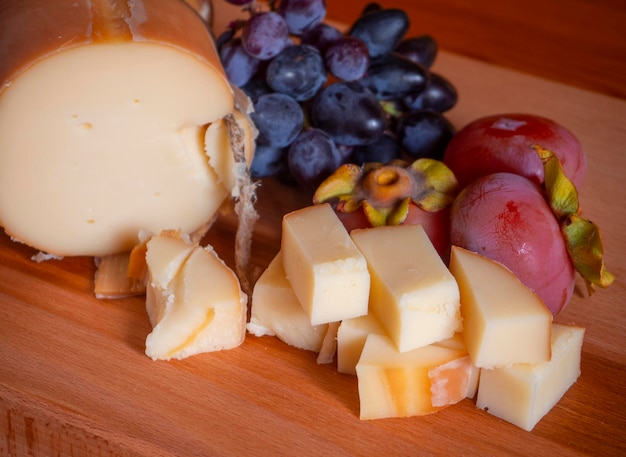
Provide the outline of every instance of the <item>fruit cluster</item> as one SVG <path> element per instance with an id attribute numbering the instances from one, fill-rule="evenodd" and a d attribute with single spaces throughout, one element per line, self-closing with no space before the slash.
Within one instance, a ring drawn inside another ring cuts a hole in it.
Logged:
<path id="1" fill-rule="evenodd" d="M 250 14 L 246 20 L 237 21 L 217 39 L 220 57 L 230 81 L 244 90 L 254 103 L 255 111 L 252 117 L 259 131 L 256 155 L 250 171 L 257 178 L 275 176 L 313 190 L 343 163 L 387 162 L 400 158 L 441 158 L 455 129 L 443 114 L 457 103 L 457 94 L 453 85 L 444 77 L 430 70 L 438 50 L 437 42 L 430 36 L 407 37 L 409 18 L 403 10 L 383 7 L 375 3 L 368 4 L 346 33 L 325 22 L 326 0 L 283 0 L 269 3 L 269 11 L 259 7 L 254 1 L 228 0 L 232 4 L 242 5 Z"/>

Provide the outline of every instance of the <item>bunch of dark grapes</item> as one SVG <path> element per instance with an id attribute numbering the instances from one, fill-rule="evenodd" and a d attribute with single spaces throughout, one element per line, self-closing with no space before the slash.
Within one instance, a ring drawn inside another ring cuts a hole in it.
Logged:
<path id="1" fill-rule="evenodd" d="M 231 82 L 243 89 L 253 102 L 255 109 L 252 118 L 259 132 L 256 154 L 250 171 L 255 178 L 275 177 L 312 191 L 342 163 L 388 162 L 395 159 L 442 158 L 445 148 L 455 132 L 444 114 L 457 103 L 457 93 L 453 85 L 443 76 L 430 70 L 438 51 L 437 42 L 429 35 L 407 37 L 409 18 L 403 10 L 383 7 L 376 3 L 369 3 L 345 34 L 326 22 L 326 0 L 288 0 L 270 1 L 266 10 L 249 0 L 226 0 L 243 8 L 250 14 L 248 19 L 235 22 L 217 41 L 221 60 Z"/>

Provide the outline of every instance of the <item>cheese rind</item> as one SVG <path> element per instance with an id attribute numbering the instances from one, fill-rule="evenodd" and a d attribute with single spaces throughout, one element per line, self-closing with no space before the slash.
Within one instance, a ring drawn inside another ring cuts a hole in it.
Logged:
<path id="1" fill-rule="evenodd" d="M 462 351 L 435 345 L 429 345 L 401 353 L 389 337 L 371 333 L 367 338 L 360 358 L 356 367 L 360 404 L 360 419 L 373 419 L 393 417 L 404 417 L 429 414 L 464 399 L 470 374 L 468 361 L 469 357 L 463 355 Z"/>
<path id="2" fill-rule="evenodd" d="M 282 255 L 280 251 L 270 263 L 255 283 L 252 295 L 250 320 L 247 326 L 248 332 L 257 336 L 274 335 L 285 343 L 301 349 L 319 352 L 329 324 L 311 325 L 309 318 L 298 301 L 289 283 L 286 278 L 282 262 Z"/>
<path id="3" fill-rule="evenodd" d="M 367 314 L 370 277 L 365 259 L 356 247 L 332 208 L 327 203 L 305 207 L 287 214 L 283 217 L 281 247 L 285 272 L 297 298 L 310 319 L 312 325 L 328 323 Z"/>
<path id="4" fill-rule="evenodd" d="M 146 355 L 155 360 L 181 359 L 196 354 L 234 348 L 244 341 L 247 312 L 247 297 L 241 290 L 237 277 L 210 246 L 203 247 L 190 244 L 181 239 L 158 235 L 149 240 L 146 255 L 149 277 L 146 295 L 146 307 L 154 330 L 146 337 Z"/>
<path id="5" fill-rule="evenodd" d="M 581 352 L 585 330 L 579 327 L 559 324 L 553 324 L 551 341 L 552 357 L 550 361 L 536 364 L 521 364 L 500 368 L 482 370 L 476 403 L 478 408 L 485 409 L 489 413 L 520 427 L 529 432 L 556 404 L 576 381 L 580 375 Z"/>
<path id="6" fill-rule="evenodd" d="M 179 229 L 190 234 L 209 222 L 232 190 L 231 167 L 223 166 L 222 154 L 232 156 L 232 150 L 212 150 L 218 142 L 209 141 L 209 151 L 204 152 L 207 127 L 235 111 L 234 98 L 209 31 L 195 11 L 182 2 L 165 0 L 139 0 L 132 2 L 72 0 L 25 1 L 0 3 L 0 223 L 14 239 L 57 256 L 82 255 L 103 256 L 132 249 L 140 229 L 158 233 L 164 229 Z"/>
<path id="7" fill-rule="evenodd" d="M 453 246 L 451 251 L 450 270 L 456 278 L 461 292 L 461 312 L 463 316 L 463 337 L 475 365 L 482 368 L 490 368 L 522 363 L 536 363 L 550 360 L 550 338 L 552 314 L 538 297 L 504 266 L 490 259 L 459 247 Z"/>
<path id="8" fill-rule="evenodd" d="M 453 336 L 462 326 L 460 313 L 459 290 L 455 280 L 442 261 L 422 227 L 418 225 L 398 225 L 353 230 L 350 235 L 367 260 L 371 277 L 370 310 L 379 320 L 400 351 L 403 352 L 433 343 Z"/>

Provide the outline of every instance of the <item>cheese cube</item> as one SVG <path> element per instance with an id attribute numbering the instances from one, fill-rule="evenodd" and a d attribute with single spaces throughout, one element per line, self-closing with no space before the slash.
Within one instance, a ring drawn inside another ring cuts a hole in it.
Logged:
<path id="1" fill-rule="evenodd" d="M 551 343 L 552 347 L 552 357 L 551 361 L 535 364 L 519 364 L 508 367 L 482 370 L 477 399 L 477 407 L 484 409 L 489 413 L 529 431 L 550 411 L 579 377 L 582 345 L 585 331 L 583 328 L 558 324 L 553 324 Z"/>
<path id="2" fill-rule="evenodd" d="M 337 370 L 342 373 L 356 375 L 356 365 L 359 359 L 364 345 L 368 335 L 372 333 L 383 335 L 387 334 L 376 317 L 372 313 L 367 315 L 345 320 L 343 320 L 339 326 L 337 336 Z"/>
<path id="3" fill-rule="evenodd" d="M 539 298 L 503 265 L 480 255 L 453 245 L 451 253 L 450 270 L 456 278 L 461 292 L 461 312 L 463 316 L 463 336 L 469 352 L 475 365 L 482 368 L 490 368 L 520 363 L 536 363 L 550 360 L 550 338 L 552 314 Z"/>
<path id="4" fill-rule="evenodd" d="M 283 218 L 281 248 L 285 272 L 297 298 L 308 316 L 312 325 L 334 322 L 367 314 L 370 279 L 365 259 L 353 242 L 332 208 L 327 203 L 311 206 L 286 214 Z"/>
<path id="5" fill-rule="evenodd" d="M 245 336 L 245 325 L 247 314 L 247 297 L 241 290 L 237 276 L 217 255 L 211 247 L 190 246 L 186 241 L 166 235 L 157 235 L 148 242 L 146 255 L 149 277 L 146 293 L 146 306 L 153 329 L 146 339 L 146 354 L 154 360 L 180 359 L 196 354 L 233 348 L 241 344 Z"/>
<path id="6" fill-rule="evenodd" d="M 421 226 L 417 225 L 401 225 L 352 230 L 351 235 L 357 246 L 367 260 L 371 278 L 370 310 L 379 320 L 400 351 L 403 352 L 451 337 L 461 326 L 459 290 L 454 278 L 446 267 Z"/>
<path id="7" fill-rule="evenodd" d="M 323 339 L 327 331 L 328 324 L 313 326 L 296 297 L 285 275 L 282 260 L 282 254 L 279 252 L 258 279 L 255 284 L 252 295 L 251 316 L 247 326 L 248 332 L 257 336 L 274 335 L 287 344 L 302 349 L 318 352 L 321 347 Z"/>
<path id="8" fill-rule="evenodd" d="M 482 370 L 474 365 L 470 358 L 469 362 L 470 364 L 470 376 L 466 393 L 466 397 L 471 399 L 475 397 L 478 389 L 480 373 Z M 462 333 L 457 333 L 451 338 L 434 343 L 432 344 L 462 351 L 469 357 L 469 352 L 468 352 L 463 338 Z"/>
<path id="9" fill-rule="evenodd" d="M 370 419 L 424 415 L 434 412 L 445 406 L 456 403 L 465 398 L 470 375 L 470 359 L 461 351 L 434 345 L 430 345 L 402 353 L 398 351 L 392 340 L 386 336 L 371 334 L 367 337 L 359 362 L 356 367 L 360 405 L 360 419 Z"/>

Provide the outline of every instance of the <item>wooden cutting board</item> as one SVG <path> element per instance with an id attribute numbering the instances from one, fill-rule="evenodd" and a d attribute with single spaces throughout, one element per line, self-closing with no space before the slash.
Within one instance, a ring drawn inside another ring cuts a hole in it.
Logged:
<path id="1" fill-rule="evenodd" d="M 540 114 L 562 122 L 579 136 L 589 158 L 589 174 L 581 198 L 585 215 L 602 226 L 608 267 L 618 278 L 611 287 L 585 299 L 581 288 L 557 321 L 586 327 L 581 378 L 530 434 L 481 411 L 469 399 L 430 416 L 360 422 L 356 378 L 338 373 L 333 365 L 317 365 L 313 354 L 292 348 L 273 338 L 248 336 L 242 346 L 233 350 L 196 356 L 182 361 L 154 362 L 144 355 L 145 336 L 151 331 L 142 297 L 114 300 L 97 300 L 92 293 L 93 261 L 89 258 L 72 258 L 36 263 L 29 259 L 36 252 L 0 234 L 0 456 L 110 456 L 325 455 L 615 455 L 626 452 L 623 432 L 626 427 L 626 350 L 625 261 L 626 188 L 623 176 L 626 169 L 626 101 L 584 91 L 442 52 L 434 69 L 450 78 L 460 92 L 460 102 L 448 115 L 457 127 L 481 115 L 516 111 Z M 268 180 L 259 189 L 258 209 L 261 215 L 254 236 L 252 268 L 264 269 L 279 248 L 281 216 L 287 211 L 310 204 L 310 195 Z M 228 215 L 217 222 L 205 240 L 232 266 L 235 221 Z"/>

